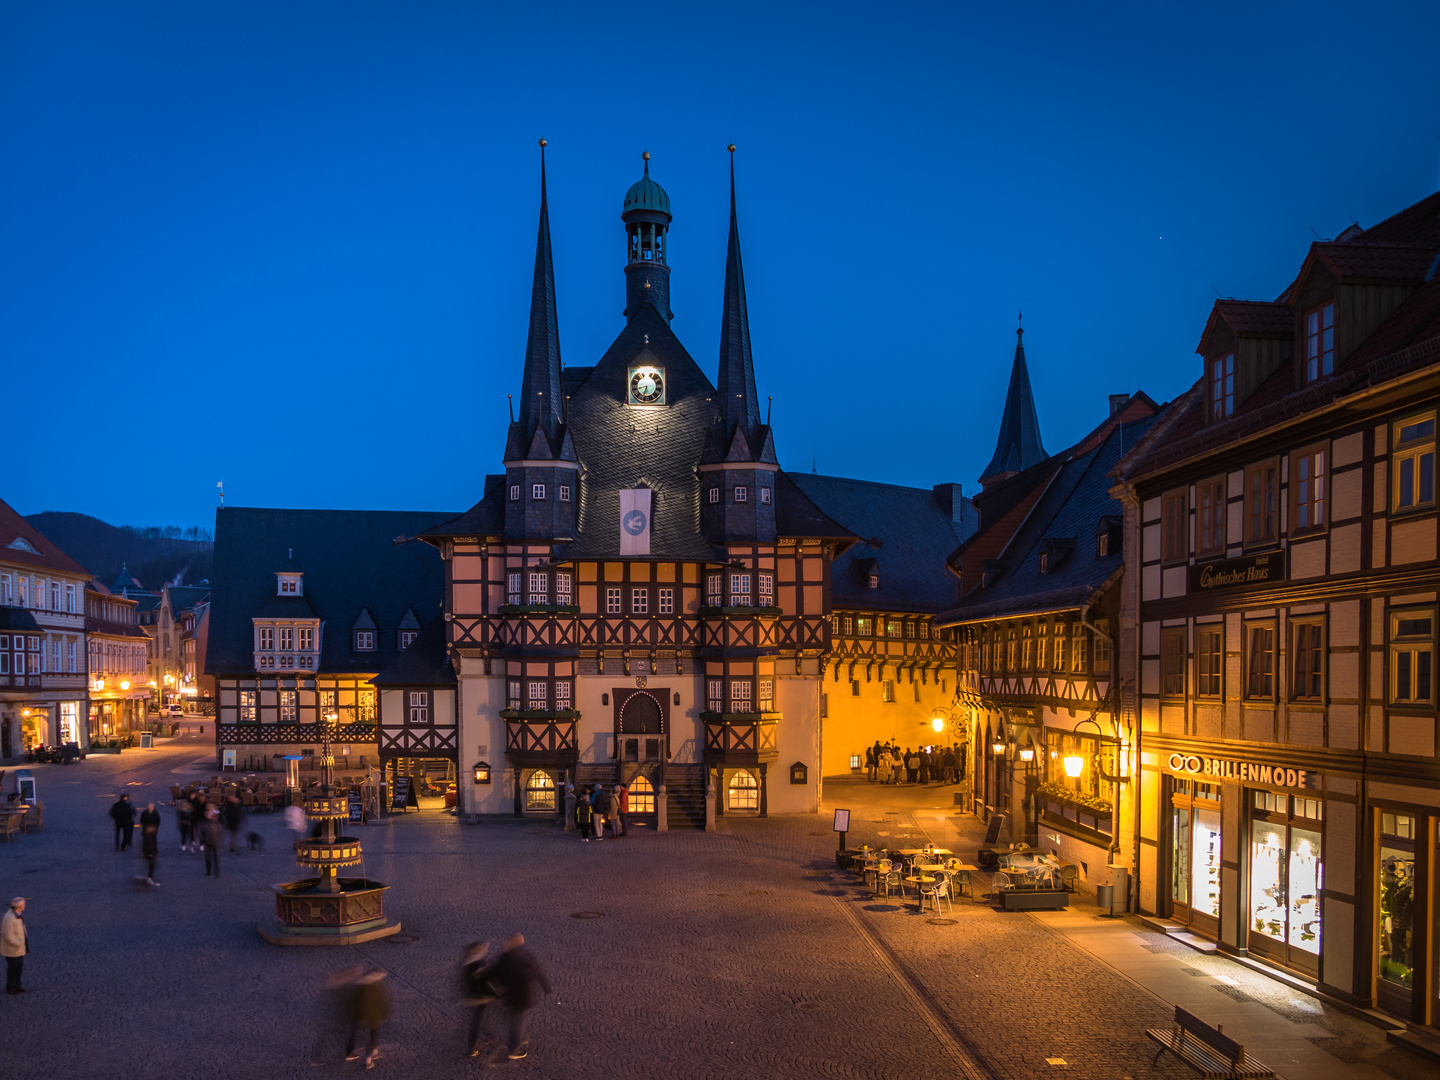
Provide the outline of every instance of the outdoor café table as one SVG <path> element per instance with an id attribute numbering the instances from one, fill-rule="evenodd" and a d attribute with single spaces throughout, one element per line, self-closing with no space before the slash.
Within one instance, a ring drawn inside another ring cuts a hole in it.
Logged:
<path id="1" fill-rule="evenodd" d="M 912 848 L 908 849 L 898 849 L 898 854 L 903 856 L 910 857 L 927 853 L 927 849 L 921 848 Z M 944 856 L 948 856 L 952 854 L 950 849 L 937 847 L 928 849 L 929 854 Z"/>
<path id="2" fill-rule="evenodd" d="M 936 878 L 931 875 L 922 875 L 905 876 L 905 881 L 915 883 L 917 890 L 917 912 L 923 912 L 923 893 L 920 888 L 926 884 L 931 884 L 935 882 Z"/>
<path id="3" fill-rule="evenodd" d="M 944 863 L 917 863 L 914 868 L 926 873 L 933 873 L 944 869 Z"/>
<path id="4" fill-rule="evenodd" d="M 1037 852 L 1030 852 L 1000 856 L 1001 869 L 1022 873 L 1026 884 L 1038 884 L 1045 872 L 1059 869 L 1059 861 L 1053 857 Z"/>

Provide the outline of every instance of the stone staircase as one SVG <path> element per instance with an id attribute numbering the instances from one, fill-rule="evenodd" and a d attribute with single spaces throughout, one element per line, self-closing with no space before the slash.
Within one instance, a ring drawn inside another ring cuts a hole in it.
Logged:
<path id="1" fill-rule="evenodd" d="M 607 790 L 619 780 L 619 767 L 617 762 L 610 761 L 601 763 L 578 763 L 577 767 L 576 784 L 577 790 L 593 784 L 604 784 Z"/>
<path id="2" fill-rule="evenodd" d="M 706 808 L 705 797 L 706 781 L 704 765 L 687 765 L 667 764 L 666 772 L 668 827 L 672 829 L 694 828 L 704 830 L 706 821 Z"/>

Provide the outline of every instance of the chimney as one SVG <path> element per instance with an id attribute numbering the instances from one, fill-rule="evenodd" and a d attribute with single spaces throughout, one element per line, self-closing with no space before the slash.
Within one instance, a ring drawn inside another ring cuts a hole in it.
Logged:
<path id="1" fill-rule="evenodd" d="M 932 490 L 941 507 L 950 514 L 953 524 L 963 524 L 964 518 L 964 508 L 963 485 L 956 483 L 943 483 L 932 486 Z"/>
<path id="2" fill-rule="evenodd" d="M 1124 408 L 1130 399 L 1131 394 L 1109 394 L 1109 416 L 1113 417 Z"/>

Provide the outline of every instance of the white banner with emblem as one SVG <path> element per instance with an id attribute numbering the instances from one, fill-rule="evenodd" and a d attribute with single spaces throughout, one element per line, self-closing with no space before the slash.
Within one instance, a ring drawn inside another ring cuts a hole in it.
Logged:
<path id="1" fill-rule="evenodd" d="M 619 554 L 624 555 L 649 555 L 651 531 L 651 489 L 623 489 L 619 490 L 620 538 Z"/>

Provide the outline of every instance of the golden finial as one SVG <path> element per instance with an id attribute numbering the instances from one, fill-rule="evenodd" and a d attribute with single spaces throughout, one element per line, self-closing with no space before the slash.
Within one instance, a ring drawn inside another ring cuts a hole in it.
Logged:
<path id="1" fill-rule="evenodd" d="M 543 148 L 547 146 L 547 140 L 542 137 L 539 141 L 539 147 Z"/>
<path id="2" fill-rule="evenodd" d="M 731 142 L 728 146 L 728 150 L 732 155 L 736 150 L 736 146 Z"/>
<path id="3" fill-rule="evenodd" d="M 650 153 L 647 150 L 642 153 L 642 160 L 649 161 L 651 157 Z"/>

